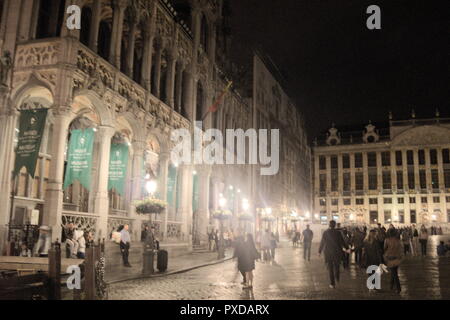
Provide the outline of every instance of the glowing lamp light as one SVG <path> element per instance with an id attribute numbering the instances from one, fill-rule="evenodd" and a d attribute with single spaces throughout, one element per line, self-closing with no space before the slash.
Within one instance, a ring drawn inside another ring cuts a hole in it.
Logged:
<path id="1" fill-rule="evenodd" d="M 249 207 L 249 203 L 247 199 L 243 199 L 242 203 L 242 207 L 244 211 L 248 211 Z"/>
<path id="2" fill-rule="evenodd" d="M 315 219 L 319 219 L 319 214 L 316 214 L 314 215 Z"/>
<path id="3" fill-rule="evenodd" d="M 146 182 L 146 189 L 149 194 L 153 194 L 155 193 L 157 188 L 157 184 L 155 180 L 151 180 Z"/>
<path id="4" fill-rule="evenodd" d="M 306 212 L 305 216 L 306 218 L 310 218 L 310 216 L 311 216 L 309 212 Z"/>
<path id="5" fill-rule="evenodd" d="M 194 170 L 193 173 L 193 175 L 197 175 L 197 171 Z"/>
<path id="6" fill-rule="evenodd" d="M 224 208 L 226 204 L 226 202 L 227 202 L 225 198 L 221 197 L 219 200 L 219 206 L 222 208 Z"/>
<path id="7" fill-rule="evenodd" d="M 270 215 L 272 213 L 272 209 L 269 207 L 270 208 L 266 208 L 266 213 Z"/>
<path id="8" fill-rule="evenodd" d="M 431 217 L 433 221 L 436 221 L 437 217 L 434 213 Z"/>
<path id="9" fill-rule="evenodd" d="M 233 190 L 233 186 L 230 185 L 229 188 L 231 190 Z"/>
<path id="10" fill-rule="evenodd" d="M 146 174 L 145 177 L 145 179 L 148 179 L 146 180 L 150 179 L 150 174 Z"/>
<path id="11" fill-rule="evenodd" d="M 350 214 L 350 217 L 349 215 L 350 220 L 354 220 L 354 214 Z"/>

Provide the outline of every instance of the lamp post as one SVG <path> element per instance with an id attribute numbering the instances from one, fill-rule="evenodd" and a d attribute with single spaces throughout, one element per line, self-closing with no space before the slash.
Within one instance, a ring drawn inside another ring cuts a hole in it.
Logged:
<path id="1" fill-rule="evenodd" d="M 218 253 L 218 259 L 222 259 L 225 258 L 224 238 L 224 236 L 223 231 L 224 233 L 223 226 L 223 218 L 220 218 L 219 221 L 220 235 Z M 225 207 L 227 202 L 225 198 L 223 197 L 222 196 L 219 200 L 219 205 L 221 213 L 223 214 L 224 210 Z"/>
<path id="2" fill-rule="evenodd" d="M 145 240 L 143 254 L 143 275 L 150 275 L 154 273 L 154 234 L 152 234 L 152 224 L 151 213 L 149 213 L 149 229 Z M 149 197 L 152 199 L 157 189 L 157 182 L 154 180 L 149 180 L 149 175 L 146 175 L 146 182 L 145 187 Z"/>

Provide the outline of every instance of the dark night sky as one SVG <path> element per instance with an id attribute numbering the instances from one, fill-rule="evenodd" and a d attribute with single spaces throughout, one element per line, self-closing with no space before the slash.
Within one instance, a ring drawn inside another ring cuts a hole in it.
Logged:
<path id="1" fill-rule="evenodd" d="M 395 119 L 407 119 L 413 106 L 418 118 L 433 117 L 436 107 L 440 109 L 441 117 L 450 116 L 450 46 L 450 1 L 437 0 L 236 0 L 230 0 L 232 9 L 232 31 L 236 42 L 260 45 L 279 67 L 287 81 L 288 90 L 305 116 L 310 139 L 329 128 L 333 121 L 338 125 L 367 124 L 370 119 L 374 122 L 388 120 L 388 111 L 392 109 Z M 373 31 L 366 29 L 366 9 L 371 3 L 381 7 L 382 29 Z M 232 54 L 239 56 L 239 51 Z"/>

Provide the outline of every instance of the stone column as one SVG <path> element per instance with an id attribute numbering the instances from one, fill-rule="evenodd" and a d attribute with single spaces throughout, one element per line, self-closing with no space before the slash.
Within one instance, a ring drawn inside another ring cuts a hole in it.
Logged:
<path id="1" fill-rule="evenodd" d="M 184 235 L 184 241 L 192 245 L 191 239 L 193 238 L 191 236 L 192 218 L 192 167 L 189 165 L 183 165 L 179 167 L 180 171 L 181 179 L 181 185 L 178 189 L 181 193 L 179 210 L 181 214 L 182 220 L 182 232 Z"/>
<path id="2" fill-rule="evenodd" d="M 132 18 L 134 19 L 130 22 L 130 33 L 128 37 L 129 44 L 128 47 L 126 54 L 127 54 L 126 59 L 125 73 L 131 78 L 133 78 L 133 69 L 134 59 L 135 41 L 137 29 L 137 22 L 136 18 Z"/>
<path id="3" fill-rule="evenodd" d="M 111 139 L 115 132 L 115 128 L 104 126 L 100 126 L 97 132 L 96 132 L 98 144 L 98 160 L 97 165 L 98 173 L 96 177 L 96 190 L 93 190 L 94 212 L 99 216 L 97 222 L 97 233 L 96 235 L 98 239 L 107 238 L 108 233 L 107 226 L 109 210 L 108 187 L 109 162 L 110 156 Z"/>
<path id="4" fill-rule="evenodd" d="M 182 89 L 183 81 L 183 74 L 184 68 L 183 64 L 179 63 L 178 62 L 178 67 L 176 67 L 176 72 L 177 74 L 175 86 L 175 103 L 174 107 L 177 112 L 181 113 L 182 100 L 182 96 L 183 88 Z"/>
<path id="5" fill-rule="evenodd" d="M 110 63 L 120 69 L 121 49 L 121 45 L 123 33 L 123 27 L 124 15 L 127 3 L 123 0 L 115 0 L 114 3 L 113 21 L 112 36 L 110 46 L 109 59 Z"/>
<path id="6" fill-rule="evenodd" d="M 207 232 L 209 213 L 209 191 L 210 184 L 211 166 L 203 166 L 199 171 L 199 207 L 196 213 L 196 222 L 194 238 L 194 244 L 201 245 L 207 243 L 208 239 L 207 236 Z"/>
<path id="7" fill-rule="evenodd" d="M 45 197 L 43 221 L 43 226 L 50 226 L 52 229 L 52 241 L 61 240 L 62 208 L 63 210 L 63 185 L 64 163 L 68 131 L 68 127 L 70 123 L 70 119 L 69 115 L 65 113 L 57 114 L 54 113 L 53 137 L 52 139 L 51 156 L 52 156 L 50 164 L 49 175 Z"/>
<path id="8" fill-rule="evenodd" d="M 143 33 L 143 40 L 144 44 L 143 49 L 143 57 L 142 62 L 141 75 L 142 83 L 145 89 L 151 92 L 151 86 L 153 79 L 151 79 L 152 60 L 153 44 L 154 37 L 152 35 L 151 31 L 149 30 L 150 26 L 150 21 L 146 21 Z"/>
<path id="9" fill-rule="evenodd" d="M 133 141 L 132 145 L 133 147 L 132 169 L 131 176 L 131 192 L 129 209 L 130 217 L 134 219 L 133 228 L 134 231 L 138 230 L 140 233 L 143 217 L 137 214 L 136 214 L 134 202 L 142 199 L 141 190 L 142 192 L 142 176 L 143 158 L 145 147 L 145 142 L 139 141 Z"/>
<path id="10" fill-rule="evenodd" d="M 176 65 L 176 59 L 172 54 L 169 58 L 167 69 L 166 85 L 166 103 L 174 109 L 175 109 L 174 96 L 175 79 Z"/>
<path id="11" fill-rule="evenodd" d="M 438 170 L 439 188 L 441 190 L 445 190 L 445 186 L 444 171 L 443 165 L 442 148 L 437 148 L 437 156 Z M 445 202 L 445 198 L 444 196 L 444 200 Z M 441 201 L 442 203 L 442 200 Z"/>
<path id="12" fill-rule="evenodd" d="M 193 77 L 191 72 L 186 72 L 186 79 L 185 88 L 182 89 L 185 91 L 183 104 L 186 111 L 187 116 L 189 121 L 195 121 L 194 116 L 194 105 L 193 101 L 194 81 L 194 77 Z"/>
<path id="13" fill-rule="evenodd" d="M 15 111 L 7 110 L 8 106 L 4 95 L 2 98 L 2 106 L 6 109 L 0 110 L 0 142 L 0 161 L 2 164 L 0 171 L 0 203 L 2 204 L 0 207 L 0 255 L 2 255 L 7 237 L 6 226 L 10 221 L 11 192 L 13 187 L 11 178 L 14 164 L 14 143 L 15 131 L 18 115 Z"/>
<path id="14" fill-rule="evenodd" d="M 431 190 L 433 189 L 431 181 L 431 171 L 430 154 L 430 150 L 429 148 L 425 148 L 424 150 L 425 156 L 425 164 L 426 182 L 427 190 Z"/>
<path id="15" fill-rule="evenodd" d="M 164 152 L 159 155 L 160 177 L 159 175 L 158 188 L 161 200 L 167 201 L 167 194 L 168 172 L 168 167 L 170 159 L 170 153 Z M 168 215 L 170 215 L 167 208 L 161 216 L 161 221 L 162 223 L 161 228 L 162 233 L 163 231 L 162 239 L 165 239 L 167 234 Z"/>
<path id="16" fill-rule="evenodd" d="M 161 59 L 162 49 L 160 44 L 155 44 L 156 48 L 155 55 L 155 64 L 154 69 L 155 67 L 154 77 L 152 80 L 152 85 L 155 96 L 160 97 L 160 86 L 161 66 Z"/>
<path id="17" fill-rule="evenodd" d="M 364 191 L 368 191 L 369 190 L 368 175 L 368 155 L 367 151 L 362 153 L 363 157 L 363 187 Z"/>
<path id="18" fill-rule="evenodd" d="M 99 28 L 101 20 L 101 0 L 94 0 L 93 2 L 92 9 L 91 28 L 90 32 L 89 43 L 89 47 L 95 52 L 97 52 L 98 48 L 98 42 Z"/>

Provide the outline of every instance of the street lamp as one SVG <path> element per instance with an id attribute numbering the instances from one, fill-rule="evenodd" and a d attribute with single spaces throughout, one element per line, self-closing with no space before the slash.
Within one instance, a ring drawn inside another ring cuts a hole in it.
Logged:
<path id="1" fill-rule="evenodd" d="M 218 253 L 218 259 L 223 259 L 225 256 L 224 240 L 223 229 L 223 219 L 220 219 L 219 221 L 220 231 L 220 235 Z M 219 203 L 220 211 L 223 213 L 227 202 L 226 197 L 225 199 L 222 195 L 219 199 Z"/>
<path id="2" fill-rule="evenodd" d="M 148 193 L 152 198 L 157 189 L 157 182 L 154 180 L 151 180 L 147 181 L 145 186 Z"/>

